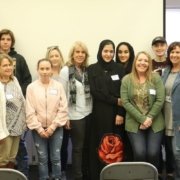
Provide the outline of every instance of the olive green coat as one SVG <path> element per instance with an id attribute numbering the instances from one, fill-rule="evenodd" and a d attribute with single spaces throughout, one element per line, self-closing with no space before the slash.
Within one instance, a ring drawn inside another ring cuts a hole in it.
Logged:
<path id="1" fill-rule="evenodd" d="M 145 121 L 146 117 L 150 117 L 153 119 L 152 126 L 153 131 L 156 132 L 163 130 L 165 126 L 164 119 L 161 111 L 164 103 L 165 97 L 165 89 L 162 81 L 159 75 L 153 72 L 152 77 L 152 83 L 148 83 L 148 89 L 149 107 L 149 111 L 146 116 L 142 114 L 136 105 L 133 100 L 134 84 L 132 83 L 131 74 L 126 75 L 122 80 L 121 91 L 121 96 L 123 105 L 126 110 L 125 128 L 126 130 L 127 131 L 136 133 L 138 131 L 140 124 L 141 124 Z"/>

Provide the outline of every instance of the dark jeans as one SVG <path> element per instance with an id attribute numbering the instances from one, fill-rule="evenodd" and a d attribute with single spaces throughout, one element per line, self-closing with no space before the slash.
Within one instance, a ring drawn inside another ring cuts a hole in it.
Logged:
<path id="1" fill-rule="evenodd" d="M 61 171 L 66 171 L 67 166 L 68 154 L 68 144 L 70 136 L 70 130 L 63 128 L 63 139 L 61 149 Z"/>
<path id="2" fill-rule="evenodd" d="M 161 173 L 163 172 L 163 167 L 165 162 L 165 167 L 167 175 L 168 174 L 173 174 L 175 167 L 174 165 L 175 163 L 173 152 L 172 144 L 172 140 L 173 136 L 168 136 L 164 135 L 163 137 L 163 141 L 161 145 L 160 154 L 160 161 L 158 170 L 160 174 Z M 166 159 L 164 163 L 163 161 L 163 157 L 162 152 L 163 145 L 165 149 L 165 155 Z"/>
<path id="3" fill-rule="evenodd" d="M 70 129 L 72 144 L 72 164 L 73 178 L 76 179 L 83 179 L 83 170 L 82 168 L 84 156 L 84 144 L 86 137 L 86 124 L 89 119 L 89 116 L 86 116 L 85 118 L 78 120 L 72 120 L 70 121 L 71 125 L 71 131 Z M 88 153 L 86 156 L 88 157 Z"/>
<path id="4" fill-rule="evenodd" d="M 161 131 L 154 133 L 152 129 L 150 128 L 146 130 L 138 130 L 138 132 L 136 133 L 128 132 L 128 134 L 133 151 L 134 161 L 139 161 L 148 162 L 152 164 L 157 168 L 159 163 L 159 157 L 160 147 L 163 135 L 163 131 Z"/>
<path id="5" fill-rule="evenodd" d="M 17 163 L 17 169 L 21 172 L 28 178 L 29 174 L 29 170 L 28 159 L 28 154 L 27 152 L 25 139 L 20 139 L 18 152 L 16 157 Z"/>

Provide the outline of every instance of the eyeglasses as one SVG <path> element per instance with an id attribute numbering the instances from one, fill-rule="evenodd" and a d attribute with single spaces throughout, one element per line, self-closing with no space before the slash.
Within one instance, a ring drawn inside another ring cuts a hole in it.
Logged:
<path id="1" fill-rule="evenodd" d="M 46 48 L 48 49 L 46 50 L 55 49 L 59 49 L 59 46 L 50 46 Z"/>

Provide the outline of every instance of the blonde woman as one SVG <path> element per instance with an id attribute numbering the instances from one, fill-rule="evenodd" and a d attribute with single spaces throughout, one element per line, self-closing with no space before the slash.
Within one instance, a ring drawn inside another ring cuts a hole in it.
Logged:
<path id="1" fill-rule="evenodd" d="M 52 62 L 52 70 L 53 78 L 59 80 L 59 75 L 60 71 L 64 65 L 64 61 L 62 53 L 58 46 L 51 46 L 47 48 L 46 57 L 48 59 Z"/>
<path id="2" fill-rule="evenodd" d="M 46 58 L 50 60 L 52 64 L 52 78 L 58 81 L 60 81 L 60 72 L 64 65 L 64 59 L 61 51 L 59 47 L 57 46 L 51 46 L 47 48 L 46 57 Z M 62 176 L 66 176 L 67 163 L 68 157 L 68 145 L 69 137 L 70 133 L 68 129 L 64 128 L 63 129 L 63 139 L 61 149 L 61 166 Z"/>
<path id="3" fill-rule="evenodd" d="M 62 69 L 60 73 L 60 77 L 67 95 L 68 101 L 68 108 L 69 112 L 68 113 L 70 120 L 67 125 L 70 130 L 72 142 L 72 161 L 73 175 L 74 179 L 82 180 L 83 176 L 86 180 L 89 176 L 82 170 L 82 163 L 84 168 L 87 166 L 83 164 L 82 156 L 85 146 L 84 142 L 87 136 L 89 128 L 86 127 L 90 119 L 90 115 L 92 110 L 92 99 L 90 94 L 90 90 L 88 77 L 87 73 L 88 59 L 89 55 L 87 47 L 84 43 L 77 41 L 79 42 L 75 42 L 70 51 L 69 56 L 69 60 L 66 65 Z M 88 156 L 88 154 L 86 151 L 85 155 Z M 88 163 L 86 158 L 86 163 Z M 85 141 L 88 143 L 88 140 Z"/>
<path id="4" fill-rule="evenodd" d="M 126 114 L 125 129 L 127 131 L 133 151 L 134 157 L 134 161 L 144 161 L 149 162 L 158 168 L 158 163 L 161 141 L 163 136 L 163 132 L 165 125 L 163 116 L 161 111 L 165 98 L 165 90 L 162 81 L 160 77 L 157 73 L 152 72 L 152 62 L 151 58 L 149 54 L 145 52 L 139 52 L 136 56 L 133 63 L 132 72 L 124 77 L 122 81 L 121 90 L 121 96 L 123 105 L 126 110 Z"/>

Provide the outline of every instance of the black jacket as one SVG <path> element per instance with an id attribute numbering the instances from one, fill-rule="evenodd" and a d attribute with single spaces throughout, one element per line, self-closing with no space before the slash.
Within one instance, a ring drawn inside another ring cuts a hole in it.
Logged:
<path id="1" fill-rule="evenodd" d="M 9 56 L 11 56 L 16 62 L 16 66 L 14 72 L 14 74 L 17 78 L 21 87 L 24 97 L 26 94 L 26 89 L 29 83 L 30 84 L 32 82 L 32 78 L 28 67 L 25 59 L 22 55 L 19 54 L 12 48 L 10 52 L 9 51 Z"/>

